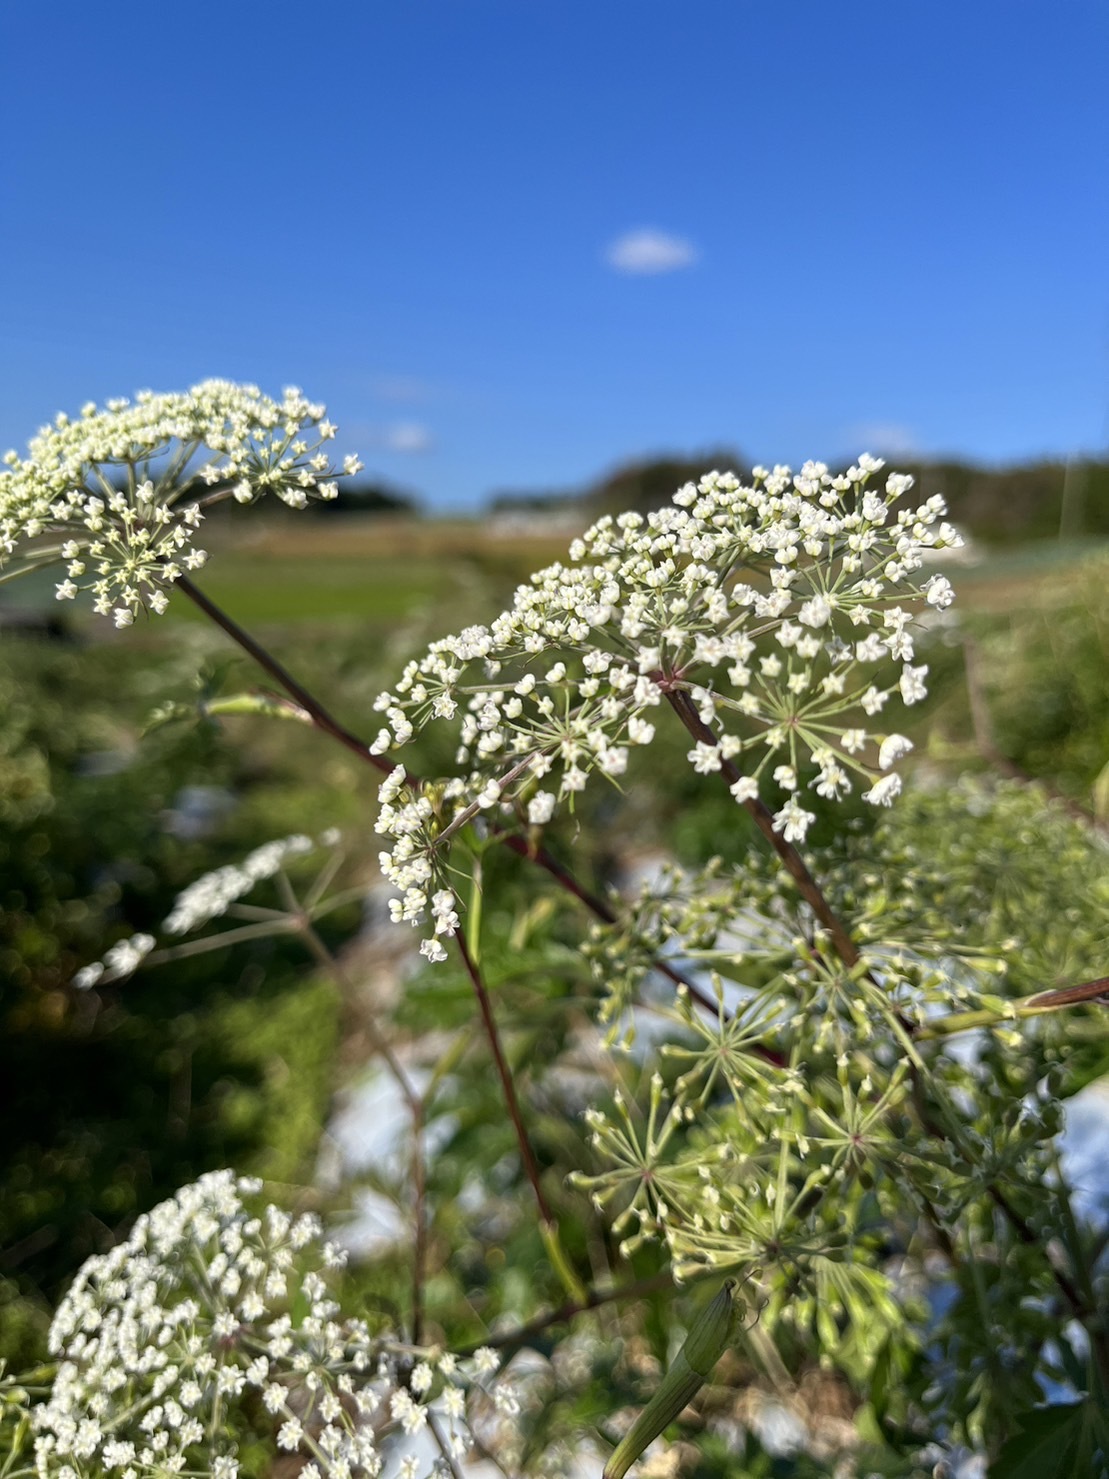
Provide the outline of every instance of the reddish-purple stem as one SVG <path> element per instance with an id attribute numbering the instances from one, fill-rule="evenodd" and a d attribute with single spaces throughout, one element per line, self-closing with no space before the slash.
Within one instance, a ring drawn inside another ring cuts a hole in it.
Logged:
<path id="1" fill-rule="evenodd" d="M 386 759 L 371 752 L 367 745 L 343 725 L 309 692 L 288 671 L 275 657 L 208 597 L 186 576 L 180 576 L 174 588 L 182 592 L 284 689 L 313 724 L 336 740 L 360 759 L 384 774 L 390 774 L 396 767 Z M 617 917 L 607 903 L 582 885 L 568 868 L 543 846 L 534 844 L 518 834 L 510 833 L 498 836 L 498 841 L 515 853 L 538 866 L 604 923 L 615 923 Z M 717 1004 L 703 989 L 672 965 L 657 958 L 653 964 L 658 971 L 677 985 L 683 986 L 708 1013 L 717 1014 Z M 785 1066 L 785 1060 L 771 1049 L 755 1046 L 751 1050 L 758 1056 L 777 1067 Z M 421 784 L 420 778 L 406 769 L 406 783 L 414 788 Z"/>
<path id="2" fill-rule="evenodd" d="M 454 932 L 454 939 L 474 989 L 478 1001 L 486 1035 L 493 1055 L 505 1100 L 515 1132 L 526 1176 L 532 1187 L 542 1220 L 552 1226 L 554 1221 L 540 1183 L 538 1166 L 523 1121 L 512 1075 L 504 1055 L 490 1000 L 479 969 L 467 945 L 463 931 L 459 929 Z"/>

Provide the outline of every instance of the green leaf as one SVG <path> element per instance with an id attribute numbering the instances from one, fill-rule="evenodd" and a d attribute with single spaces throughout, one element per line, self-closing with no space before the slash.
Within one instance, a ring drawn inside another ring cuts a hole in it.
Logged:
<path id="1" fill-rule="evenodd" d="M 1109 1414 L 1095 1402 L 1085 1402 L 1034 1409 L 1020 1419 L 1020 1431 L 1008 1440 L 989 1470 L 989 1479 L 1086 1479 L 1105 1479 L 1109 1474 Z"/>

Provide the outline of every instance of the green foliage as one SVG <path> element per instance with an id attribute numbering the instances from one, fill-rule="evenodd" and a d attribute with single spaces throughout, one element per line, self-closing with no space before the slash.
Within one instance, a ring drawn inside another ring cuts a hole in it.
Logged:
<path id="1" fill-rule="evenodd" d="M 1109 652 L 1109 559 L 1102 553 L 1081 565 L 1050 605 L 1015 608 L 1004 617 L 978 618 L 980 657 L 976 664 L 1000 751 L 1033 777 L 1045 778 L 1089 808 L 1095 806 L 1094 787 L 1109 765 Z"/>
<path id="2" fill-rule="evenodd" d="M 483 917 L 473 936 L 565 1261 L 588 1286 L 736 1270 L 749 1315 L 719 1376 L 670 1429 L 686 1473 L 822 1479 L 836 1471 L 836 1453 L 769 1454 L 742 1399 L 827 1378 L 856 1431 L 858 1472 L 923 1479 L 929 1438 L 988 1452 L 998 1479 L 1101 1474 L 1107 1438 L 1101 1389 L 1057 1277 L 1061 1266 L 1077 1288 L 1079 1319 L 1093 1329 L 1107 1293 L 1090 1228 L 1075 1220 L 1053 1149 L 1062 1100 L 1109 1070 L 1102 1014 L 1096 1005 L 1020 1019 L 1016 1005 L 1029 994 L 1105 974 L 1109 948 L 1109 881 L 1100 837 L 1033 786 L 953 780 L 930 764 L 890 813 L 813 801 L 810 866 L 863 952 L 851 968 L 717 778 L 694 776 L 682 760 L 689 736 L 661 724 L 659 737 L 614 786 L 588 789 L 541 837 L 619 916 L 582 946 L 582 911 L 543 875 L 471 828 L 457 865 L 478 870 Z M 246 719 L 168 725 L 135 743 L 155 701 L 193 708 L 192 674 L 209 652 L 183 622 L 179 649 L 5 647 L 0 656 L 0 1068 L 22 1118 L 0 1153 L 0 1237 L 13 1281 L 0 1286 L 0 1349 L 23 1365 L 40 1350 L 46 1305 L 85 1253 L 117 1239 L 136 1212 L 206 1167 L 226 1163 L 285 1183 L 307 1178 L 333 1081 L 341 1015 L 337 989 L 286 939 L 181 961 L 87 996 L 70 989 L 73 972 L 125 932 L 155 925 L 182 884 L 265 838 L 338 820 L 369 835 L 374 780 L 305 726 Z M 405 975 L 395 1008 L 376 1022 L 418 1064 L 427 1138 L 425 1334 L 452 1347 L 516 1327 L 564 1301 L 464 970 L 451 963 Z M 1105 580 L 1095 572 L 1062 609 L 977 626 L 998 747 L 1025 769 L 1085 798 L 1107 759 Z M 583 1434 L 618 1440 L 613 1412 L 647 1402 L 703 1295 L 659 1287 L 530 1336 L 538 1376 L 519 1470 L 559 1468 Z M 291 636 L 282 655 L 365 731 L 376 682 L 356 634 L 324 642 Z M 412 1249 L 399 1246 L 350 1274 L 347 1307 L 400 1325 L 411 1315 Z M 275 620 L 352 600 L 309 564 L 301 590 L 291 558 L 246 612 Z M 226 786 L 236 809 L 204 839 L 172 838 L 161 823 L 184 784 Z M 957 644 L 928 651 L 940 705 L 913 712 L 919 753 L 934 722 L 965 732 Z M 383 623 L 434 597 L 435 570 L 421 563 L 356 598 Z M 679 862 L 628 906 L 606 890 L 640 854 Z M 411 1218 L 414 1192 L 407 1152 L 364 1178 Z M 707 1014 L 652 968 L 660 955 L 687 970 L 723 1007 Z M 450 746 L 423 737 L 419 762 L 449 774 Z M 1074 1389 L 1073 1406 L 1042 1406 L 1045 1380 Z M 243 669 L 211 674 L 212 692 L 241 690 Z M 971 1035 L 944 1029 L 970 1010 L 988 1024 Z M 600 1051 L 597 1020 L 615 1029 L 616 1051 Z M 264 1472 L 261 1442 L 244 1470 Z"/>
<path id="3" fill-rule="evenodd" d="M 1006 1444 L 989 1470 L 989 1479 L 1072 1479 L 1080 1474 L 1086 1479 L 1105 1479 L 1109 1472 L 1109 1415 L 1103 1405 L 1087 1400 L 1071 1404 L 1037 1408 L 1021 1415 L 1017 1432 Z"/>
<path id="4" fill-rule="evenodd" d="M 188 784 L 223 785 L 231 795 L 258 788 L 259 779 L 210 725 L 175 726 L 135 743 L 153 696 L 177 687 L 183 699 L 200 654 L 195 644 L 122 666 L 114 649 L 8 643 L 0 655 L 0 767 L 9 781 L 0 804 L 0 1072 L 10 1113 L 0 1156 L 0 1241 L 9 1282 L 0 1324 L 0 1350 L 14 1360 L 42 1338 L 39 1298 L 53 1296 L 87 1254 L 111 1242 L 138 1212 L 205 1169 L 229 1163 L 289 1182 L 301 1177 L 314 1154 L 332 1075 L 339 1012 L 333 986 L 303 980 L 303 953 L 287 943 L 172 964 L 158 973 L 84 995 L 71 987 L 73 974 L 123 933 L 157 924 L 177 892 L 199 872 L 242 852 L 243 816 L 203 841 L 175 838 L 163 824 Z M 266 837 L 281 824 L 267 807 Z"/>
<path id="5" fill-rule="evenodd" d="M 1055 1273 L 1043 1248 L 1069 1224 L 1067 1194 L 1048 1150 L 1060 1119 L 1050 1095 L 1072 1093 L 1104 1065 L 1104 1034 L 1097 1007 L 1015 1021 L 1010 1001 L 1103 971 L 1109 948 L 1109 888 L 1099 836 L 1031 787 L 967 783 L 911 793 L 868 834 L 849 833 L 831 853 L 814 852 L 810 863 L 838 913 L 854 921 L 861 962 L 845 968 L 786 874 L 760 856 L 647 885 L 635 909 L 595 935 L 590 951 L 612 1021 L 628 1019 L 654 956 L 676 948 L 686 968 L 712 969 L 722 1007 L 716 1024 L 683 999 L 648 1095 L 631 1080 L 640 1109 L 620 1096 L 590 1117 L 604 1170 L 579 1180 L 609 1207 L 628 1247 L 660 1241 L 689 1272 L 701 1265 L 750 1269 L 763 1291 L 761 1324 L 792 1367 L 806 1359 L 832 1363 L 896 1430 L 922 1411 L 975 1444 L 995 1448 L 1039 1395 L 1044 1349 L 1057 1330 Z M 912 1292 L 931 1247 L 952 1258 L 952 1294 L 938 1319 Z M 941 1023 L 974 1005 L 994 1029 L 980 1034 L 970 1056 L 947 1054 Z M 755 1055 L 768 1047 L 788 1069 L 776 1069 Z M 1089 1256 L 1079 1237 L 1071 1252 L 1076 1268 Z M 998 1219 L 997 1195 L 1014 1210 L 1012 1220 Z"/>

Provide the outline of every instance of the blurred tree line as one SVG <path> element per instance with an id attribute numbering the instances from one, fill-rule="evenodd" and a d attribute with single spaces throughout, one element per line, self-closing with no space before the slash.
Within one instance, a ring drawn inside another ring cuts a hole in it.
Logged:
<path id="1" fill-rule="evenodd" d="M 886 459 L 900 471 L 912 473 L 916 479 L 913 497 L 944 493 L 952 520 L 975 538 L 996 544 L 1056 537 L 1109 536 L 1109 461 L 1084 458 L 1065 461 L 1046 459 L 1000 468 L 989 468 L 956 459 L 925 460 L 913 456 L 892 455 Z M 553 491 L 543 493 L 507 492 L 496 495 L 491 504 L 497 512 L 583 508 L 587 518 L 634 509 L 643 513 L 664 506 L 683 482 L 696 481 L 708 468 L 731 469 L 744 476 L 752 464 L 739 452 L 718 448 L 690 457 L 668 456 L 633 461 L 623 465 L 575 493 Z"/>

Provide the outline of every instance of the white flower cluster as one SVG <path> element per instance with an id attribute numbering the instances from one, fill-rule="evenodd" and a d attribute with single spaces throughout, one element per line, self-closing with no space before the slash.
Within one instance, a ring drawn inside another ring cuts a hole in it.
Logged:
<path id="1" fill-rule="evenodd" d="M 340 841 L 337 829 L 327 829 L 316 841 L 301 833 L 273 840 L 255 849 L 241 863 L 224 866 L 200 877 L 179 894 L 170 913 L 162 924 L 169 934 L 184 935 L 225 914 L 235 902 L 253 890 L 257 884 L 281 872 L 288 861 L 309 854 L 318 848 L 332 848 Z M 73 984 L 79 989 L 87 989 L 97 984 L 107 984 L 132 974 L 157 943 L 151 935 L 139 933 L 112 946 L 102 960 L 83 967 L 75 974 Z"/>
<path id="2" fill-rule="evenodd" d="M 55 587 L 58 599 L 73 599 L 82 588 L 92 591 L 96 612 L 114 617 L 117 626 L 130 625 L 141 608 L 163 613 L 168 601 L 164 588 L 206 562 L 206 552 L 192 543 L 206 506 L 226 496 L 247 503 L 270 491 L 292 507 L 303 508 L 310 497 L 334 499 L 339 473 L 321 447 L 336 434 L 322 406 L 310 403 L 296 387 L 275 402 L 254 387 L 210 379 L 183 393 L 140 392 L 133 401 L 113 399 L 102 410 L 89 403 L 75 420 L 62 413 L 30 443 L 26 459 L 9 451 L 0 478 L 0 568 L 15 554 L 30 568 L 60 560 L 66 563 L 66 579 Z M 352 474 L 362 466 L 355 457 L 347 457 L 341 472 Z"/>
<path id="3" fill-rule="evenodd" d="M 838 477 L 819 463 L 754 470 L 750 486 L 716 471 L 678 491 L 671 505 L 657 512 L 604 518 L 571 546 L 569 563 L 551 565 L 518 589 L 513 606 L 493 622 L 436 642 L 377 703 L 388 721 L 371 748 L 380 755 L 402 746 L 433 722 L 454 722 L 458 728 L 457 762 L 468 771 L 432 792 L 411 793 L 399 769 L 382 786 L 379 832 L 392 840 L 382 869 L 402 894 L 398 916 L 418 924 L 430 903 L 441 921 L 449 918 L 442 843 L 474 815 L 493 810 L 535 826 L 543 824 L 594 775 L 622 776 L 632 747 L 650 744 L 656 725 L 646 716 L 669 694 L 681 694 L 709 732 L 688 753 L 693 769 L 707 775 L 743 758 L 743 773 L 730 786 L 737 801 L 772 800 L 775 826 L 789 842 L 802 842 L 815 815 L 803 805 L 806 784 L 822 797 L 838 800 L 852 789 L 852 774 L 866 781 L 865 800 L 889 806 L 902 784 L 890 767 L 912 747 L 906 737 L 887 731 L 878 718 L 893 694 L 910 706 L 924 697 L 927 666 L 913 664 L 912 603 L 945 609 L 955 597 L 947 579 L 918 573 L 931 551 L 961 545 L 940 496 L 900 508 L 913 479 L 892 473 L 879 493 L 867 485 L 884 464 L 866 455 Z M 431 937 L 423 951 L 438 959 L 443 948 Z"/>
<path id="4" fill-rule="evenodd" d="M 330 828 L 316 841 L 303 834 L 295 834 L 282 839 L 275 839 L 256 848 L 241 863 L 224 866 L 198 878 L 179 895 L 164 923 L 167 932 L 178 935 L 188 933 L 224 914 L 232 903 L 252 891 L 259 882 L 272 877 L 282 870 L 288 860 L 307 855 L 318 847 L 332 847 L 338 842 L 338 833 Z"/>
<path id="5" fill-rule="evenodd" d="M 465 1459 L 473 1443 L 467 1420 L 467 1391 L 496 1372 L 496 1353 L 484 1348 L 467 1361 L 435 1351 L 418 1351 L 370 1334 L 363 1321 L 341 1320 L 323 1274 L 343 1263 L 343 1253 L 321 1240 L 315 1215 L 292 1216 L 272 1205 L 256 1216 L 244 1203 L 261 1185 L 221 1170 L 206 1175 L 139 1219 L 126 1243 L 86 1261 L 51 1323 L 50 1348 L 60 1365 L 48 1400 L 34 1408 L 36 1468 L 42 1479 L 98 1479 L 110 1473 L 129 1479 L 201 1472 L 213 1479 L 235 1479 L 239 1472 L 236 1437 L 245 1404 L 265 1410 L 278 1449 L 303 1456 L 302 1479 L 340 1479 L 379 1474 L 386 1464 L 412 1479 L 428 1469 L 403 1441 L 429 1428 L 455 1464 Z M 510 1417 L 515 1405 L 512 1390 L 502 1384 L 491 1393 L 497 1413 Z"/>

